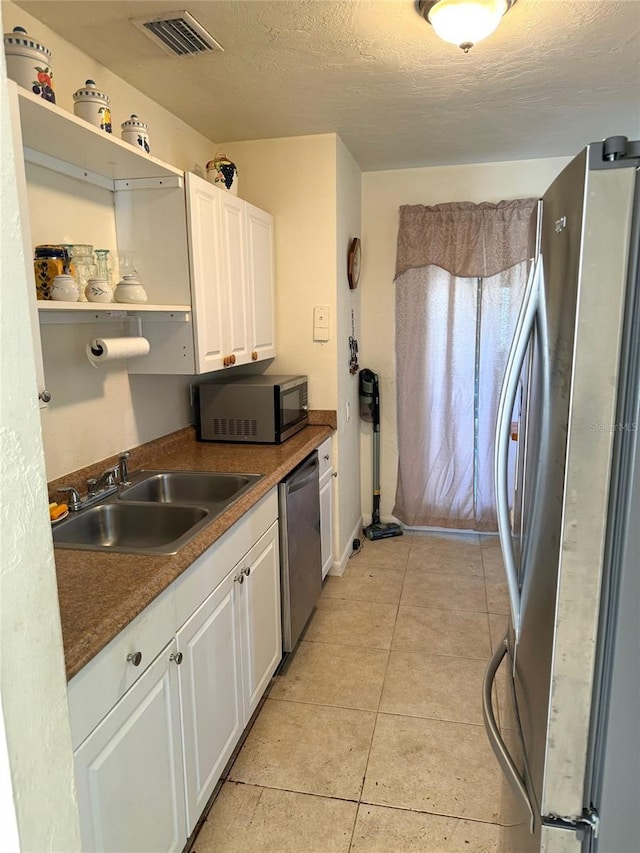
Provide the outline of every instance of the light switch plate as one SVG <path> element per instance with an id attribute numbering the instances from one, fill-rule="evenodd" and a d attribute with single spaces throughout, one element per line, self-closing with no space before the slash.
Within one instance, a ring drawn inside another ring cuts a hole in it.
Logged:
<path id="1" fill-rule="evenodd" d="M 329 306 L 315 306 L 313 312 L 313 339 L 317 342 L 324 342 L 329 340 L 330 311 Z"/>

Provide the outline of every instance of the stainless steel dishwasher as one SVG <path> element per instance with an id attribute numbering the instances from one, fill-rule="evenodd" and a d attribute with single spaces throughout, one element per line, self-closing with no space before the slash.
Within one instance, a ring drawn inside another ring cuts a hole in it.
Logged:
<path id="1" fill-rule="evenodd" d="M 314 451 L 279 484 L 280 540 L 282 595 L 283 650 L 288 653 L 293 650 L 312 612 L 321 590 L 322 584 L 319 489 L 319 467 L 317 451 Z"/>

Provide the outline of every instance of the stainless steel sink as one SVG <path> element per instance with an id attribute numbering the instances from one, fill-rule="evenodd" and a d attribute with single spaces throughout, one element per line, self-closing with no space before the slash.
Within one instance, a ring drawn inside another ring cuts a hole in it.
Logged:
<path id="1" fill-rule="evenodd" d="M 262 475 L 251 475 L 227 473 L 179 471 L 142 471 L 135 476 L 139 481 L 121 491 L 118 498 L 122 501 L 139 501 L 170 504 L 224 504 L 224 508 L 239 497 L 260 479 Z"/>
<path id="2" fill-rule="evenodd" d="M 53 528 L 54 547 L 61 548 L 147 554 L 175 554 L 257 482 L 264 475 L 179 471 L 141 471 L 132 476 L 133 484 L 99 504 L 72 514 Z"/>
<path id="3" fill-rule="evenodd" d="M 174 554 L 211 521 L 211 513 L 207 508 L 194 506 L 176 506 L 109 502 L 74 514 L 53 529 L 54 545 L 62 548 L 150 554 Z"/>

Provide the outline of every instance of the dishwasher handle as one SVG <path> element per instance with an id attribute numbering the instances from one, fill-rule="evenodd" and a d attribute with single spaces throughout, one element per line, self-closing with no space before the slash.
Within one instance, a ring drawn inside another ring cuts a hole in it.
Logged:
<path id="1" fill-rule="evenodd" d="M 285 481 L 286 490 L 288 494 L 292 494 L 308 485 L 317 475 L 319 468 L 317 454 L 307 463 L 303 463 L 303 465 L 290 479 Z"/>

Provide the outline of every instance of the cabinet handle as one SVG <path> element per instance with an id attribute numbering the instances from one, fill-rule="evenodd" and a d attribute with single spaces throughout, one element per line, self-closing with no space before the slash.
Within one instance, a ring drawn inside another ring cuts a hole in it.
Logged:
<path id="1" fill-rule="evenodd" d="M 170 661 L 174 661 L 177 665 L 181 664 L 183 659 L 183 655 L 182 651 L 177 653 L 172 653 L 170 656 Z"/>
<path id="2" fill-rule="evenodd" d="M 243 574 L 248 577 L 249 576 L 251 572 L 251 568 L 249 567 L 247 567 L 242 570 L 242 572 Z"/>
<path id="3" fill-rule="evenodd" d="M 253 361 L 257 361 L 258 359 L 258 353 L 257 351 L 253 351 L 251 355 L 251 357 Z"/>
<path id="4" fill-rule="evenodd" d="M 138 652 L 128 654 L 126 660 L 134 665 L 132 666 L 139 666 L 142 660 L 142 654 L 139 650 Z"/>
<path id="5" fill-rule="evenodd" d="M 39 400 L 40 400 L 45 403 L 46 403 L 50 402 L 51 398 L 51 393 L 47 390 L 45 389 L 38 394 Z"/>
<path id="6" fill-rule="evenodd" d="M 230 362 L 229 360 L 229 356 L 225 356 L 223 359 L 223 365 L 224 367 L 228 367 Z"/>
<path id="7" fill-rule="evenodd" d="M 230 363 L 231 365 L 235 365 L 236 361 L 236 357 L 235 354 L 232 354 L 229 358 Z"/>
<path id="8" fill-rule="evenodd" d="M 324 458 L 325 461 L 329 461 L 330 457 L 329 454 L 325 454 L 323 458 Z"/>
<path id="9" fill-rule="evenodd" d="M 234 581 L 240 583 L 238 584 L 243 584 L 244 582 L 244 571 L 243 569 L 234 579 Z"/>
<path id="10" fill-rule="evenodd" d="M 336 471 L 334 472 L 333 472 L 332 476 L 335 478 L 339 477 L 338 476 L 338 472 Z"/>

